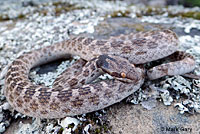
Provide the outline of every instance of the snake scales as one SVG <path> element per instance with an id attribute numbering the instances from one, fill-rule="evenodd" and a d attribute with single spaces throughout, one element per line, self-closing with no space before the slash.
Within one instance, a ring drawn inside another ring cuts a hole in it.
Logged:
<path id="1" fill-rule="evenodd" d="M 142 85 L 145 76 L 144 69 L 135 66 L 133 65 L 146 63 L 152 61 L 166 57 L 170 55 L 178 61 L 175 61 L 157 66 L 147 71 L 147 75 L 149 79 L 155 79 L 167 75 L 176 75 L 186 73 L 192 71 L 195 65 L 195 62 L 193 57 L 183 52 L 177 52 L 179 41 L 177 35 L 173 32 L 169 30 L 162 30 L 158 31 L 141 32 L 136 34 L 122 35 L 105 40 L 95 40 L 91 38 L 77 37 L 49 46 L 26 53 L 22 55 L 12 62 L 8 69 L 5 79 L 5 88 L 4 93 L 8 101 L 13 108 L 18 111 L 29 116 L 43 118 L 61 118 L 67 116 L 77 115 L 102 109 L 120 101 L 134 92 Z M 82 58 L 69 68 L 54 81 L 53 88 L 49 88 L 41 85 L 35 85 L 29 80 L 28 75 L 31 68 L 60 58 L 66 57 L 67 54 L 74 55 L 78 55 Z M 102 73 L 108 73 L 114 77 L 114 79 L 92 83 L 91 82 Z"/>

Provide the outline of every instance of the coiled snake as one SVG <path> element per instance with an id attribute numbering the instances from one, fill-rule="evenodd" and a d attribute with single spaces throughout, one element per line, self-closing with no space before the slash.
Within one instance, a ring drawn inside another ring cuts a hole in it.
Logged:
<path id="1" fill-rule="evenodd" d="M 175 61 L 157 66 L 147 71 L 147 77 L 150 79 L 155 79 L 167 75 L 176 75 L 186 73 L 192 71 L 196 65 L 193 57 L 183 52 L 177 52 L 179 41 L 177 35 L 173 32 L 169 30 L 164 30 L 156 31 L 142 32 L 136 34 L 122 35 L 105 40 L 97 40 L 90 38 L 78 37 L 49 46 L 26 53 L 22 55 L 12 62 L 8 69 L 5 79 L 5 88 L 4 93 L 8 101 L 13 108 L 19 112 L 29 116 L 43 118 L 60 118 L 68 116 L 78 115 L 102 109 L 122 100 L 140 88 L 143 83 L 145 76 L 145 72 L 143 68 L 135 67 L 136 64 L 141 64 L 163 58 L 170 55 L 178 61 Z M 69 54 L 74 55 L 78 55 L 82 58 L 79 60 L 56 79 L 52 89 L 41 85 L 35 85 L 29 80 L 28 76 L 30 69 L 36 66 L 64 57 Z M 108 73 L 115 78 L 114 79 L 92 83 L 91 82 L 103 73 Z"/>

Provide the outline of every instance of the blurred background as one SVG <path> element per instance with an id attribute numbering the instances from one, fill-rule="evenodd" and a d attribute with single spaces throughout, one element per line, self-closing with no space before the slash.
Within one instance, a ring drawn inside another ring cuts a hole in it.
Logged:
<path id="1" fill-rule="evenodd" d="M 200 0 L 121 0 L 123 1 L 130 2 L 128 3 L 135 4 L 143 4 L 149 6 L 160 6 L 175 5 L 182 5 L 186 7 L 189 7 L 200 6 Z"/>
<path id="2" fill-rule="evenodd" d="M 159 6 L 176 5 L 182 5 L 186 7 L 189 7 L 200 6 L 200 0 L 104 0 L 107 1 L 124 1 L 129 3 L 130 4 L 143 4 L 149 6 Z M 19 2 L 23 2 L 25 5 L 30 4 L 34 5 L 34 3 L 35 3 L 42 2 L 40 3 L 51 1 L 58 1 L 56 0 L 16 0 L 18 1 L 14 0 L 0 0 L 0 4 L 2 3 Z"/>

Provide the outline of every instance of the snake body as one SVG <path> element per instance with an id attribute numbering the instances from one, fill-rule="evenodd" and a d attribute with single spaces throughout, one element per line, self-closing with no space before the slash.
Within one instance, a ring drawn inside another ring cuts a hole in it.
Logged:
<path id="1" fill-rule="evenodd" d="M 121 35 L 117 37 L 112 37 L 107 40 L 96 40 L 91 38 L 81 37 L 77 37 L 49 46 L 25 53 L 12 62 L 8 69 L 5 79 L 5 88 L 4 93 L 8 101 L 13 108 L 19 112 L 32 117 L 47 118 L 60 118 L 68 116 L 78 115 L 102 109 L 122 100 L 140 88 L 144 80 L 144 70 L 136 67 L 132 64 L 142 64 L 169 56 L 177 51 L 179 42 L 176 34 L 169 30 L 162 30 L 160 31 L 152 31 L 126 35 Z M 41 85 L 35 85 L 29 80 L 28 75 L 31 68 L 61 58 L 66 57 L 67 54 L 74 55 L 78 55 L 82 58 L 55 80 L 53 88 L 49 88 Z M 178 52 L 176 57 L 181 57 L 179 60 L 152 68 L 147 73 L 150 79 L 155 79 L 167 75 L 171 75 L 185 73 L 193 70 L 195 65 L 193 57 L 184 53 Z M 116 79 L 93 83 L 89 83 L 95 78 L 101 74 L 102 72 L 111 74 Z"/>

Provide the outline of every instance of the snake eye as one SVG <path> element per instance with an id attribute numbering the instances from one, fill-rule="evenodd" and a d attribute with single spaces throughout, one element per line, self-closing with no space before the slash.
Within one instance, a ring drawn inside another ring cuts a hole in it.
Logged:
<path id="1" fill-rule="evenodd" d="M 127 77 L 126 76 L 126 75 L 123 71 L 121 74 L 122 79 L 123 78 Z"/>

